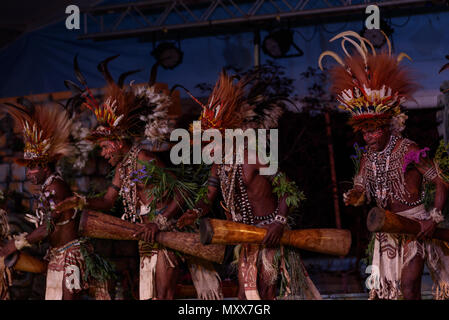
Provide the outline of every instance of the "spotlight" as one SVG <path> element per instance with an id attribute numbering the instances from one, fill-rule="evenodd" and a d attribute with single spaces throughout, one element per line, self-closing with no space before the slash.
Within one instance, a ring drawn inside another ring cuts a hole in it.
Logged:
<path id="1" fill-rule="evenodd" d="M 293 41 L 293 32 L 289 30 L 282 29 L 273 32 L 266 36 L 262 44 L 262 48 L 265 54 L 266 54 L 273 58 L 297 57 L 303 55 L 303 51 L 298 47 L 296 45 Z M 287 53 L 290 49 L 291 45 L 298 51 L 297 54 L 287 55 Z"/>
<path id="2" fill-rule="evenodd" d="M 151 53 L 162 66 L 163 68 L 168 69 L 173 69 L 181 63 L 183 58 L 183 52 L 173 44 L 168 42 L 164 42 L 159 44 Z"/>

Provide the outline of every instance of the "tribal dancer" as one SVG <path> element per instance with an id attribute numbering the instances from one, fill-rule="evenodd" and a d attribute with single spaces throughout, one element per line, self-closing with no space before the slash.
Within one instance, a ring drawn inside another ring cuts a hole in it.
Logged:
<path id="1" fill-rule="evenodd" d="M 304 297 L 310 299 L 320 299 L 320 295 L 308 276 L 297 251 L 279 245 L 280 239 L 287 224 L 287 217 L 290 209 L 286 202 L 287 197 L 292 197 L 299 202 L 300 193 L 295 184 L 287 180 L 284 174 L 278 172 L 271 176 L 261 175 L 260 170 L 267 166 L 261 164 L 258 157 L 255 164 L 250 164 L 246 155 L 243 162 L 230 164 L 213 164 L 208 182 L 208 194 L 207 201 L 200 201 L 195 209 L 186 211 L 178 221 L 178 228 L 191 224 L 197 219 L 209 213 L 210 207 L 220 190 L 223 196 L 227 219 L 246 224 L 266 227 L 268 231 L 261 245 L 243 244 L 239 246 L 238 258 L 239 299 L 274 299 L 278 297 Z M 268 129 L 277 127 L 278 120 L 282 114 L 284 104 L 277 99 L 266 95 L 267 84 L 248 77 L 235 84 L 232 78 L 224 72 L 220 75 L 206 107 L 193 97 L 203 108 L 201 115 L 201 130 L 216 129 L 223 133 L 228 129 Z M 277 194 L 275 190 L 277 186 L 281 190 L 294 190 L 289 193 Z M 214 155 L 223 151 L 216 145 L 213 150 Z M 281 288 L 277 287 L 280 279 Z"/>
<path id="2" fill-rule="evenodd" d="M 36 228 L 31 234 L 24 233 L 20 234 L 0 248 L 0 256 L 5 257 L 16 251 L 48 238 L 50 247 L 46 257 L 49 261 L 47 272 L 45 300 L 70 300 L 79 299 L 89 288 L 94 289 L 96 299 L 110 299 L 106 287 L 106 283 L 88 278 L 86 274 L 86 257 L 82 252 L 92 252 L 92 246 L 83 239 L 79 238 L 77 233 L 79 218 L 77 208 L 57 213 L 54 209 L 55 205 L 68 197 L 72 196 L 71 190 L 55 169 L 57 161 L 71 152 L 71 147 L 68 141 L 70 130 L 71 122 L 66 111 L 58 105 L 36 106 L 27 100 L 23 99 L 20 105 L 9 104 L 5 106 L 6 111 L 15 119 L 16 124 L 22 128 L 25 144 L 24 157 L 14 161 L 18 164 L 27 167 L 27 177 L 34 185 L 41 185 L 38 207 L 35 216 L 26 215 L 27 220 L 35 224 Z"/>
<path id="3" fill-rule="evenodd" d="M 127 72 L 115 83 L 107 68 L 107 63 L 118 56 L 114 56 L 100 63 L 99 68 L 108 82 L 104 102 L 99 104 L 89 90 L 75 60 L 75 71 L 80 82 L 85 88 L 80 90 L 87 101 L 83 104 L 95 113 L 99 125 L 92 131 L 90 139 L 98 143 L 102 150 L 102 154 L 115 169 L 115 175 L 104 197 L 88 199 L 77 197 L 69 198 L 66 202 L 79 202 L 86 208 L 104 211 L 111 209 L 120 195 L 123 200 L 124 212 L 121 218 L 139 224 L 141 230 L 135 235 L 142 239 L 139 243 L 140 265 L 139 299 L 173 299 L 181 268 L 182 259 L 179 253 L 154 243 L 156 234 L 160 231 L 173 231 L 176 214 L 181 212 L 177 201 L 165 198 L 157 199 L 156 211 L 152 212 L 150 203 L 155 202 L 150 192 L 156 186 L 151 184 L 151 179 L 145 184 L 135 179 L 135 173 L 145 169 L 142 162 L 150 162 L 163 169 L 166 165 L 159 159 L 156 152 L 169 149 L 168 141 L 171 131 L 168 120 L 168 109 L 175 101 L 168 93 L 158 89 L 154 82 L 154 68 L 149 85 L 141 87 L 134 85 L 124 86 L 125 76 L 133 72 Z M 211 266 L 198 263 L 195 267 L 189 266 L 192 273 L 192 277 L 199 299 L 222 299 L 221 286 L 218 275 Z M 144 138 L 151 142 L 151 152 L 143 148 L 142 142 Z"/>
<path id="4" fill-rule="evenodd" d="M 332 56 L 339 64 L 331 70 L 333 81 L 332 89 L 341 104 L 340 108 L 351 113 L 350 123 L 356 131 L 361 131 L 367 146 L 367 151 L 361 158 L 358 172 L 354 179 L 354 187 L 343 195 L 345 204 L 357 206 L 374 199 L 378 207 L 420 222 L 421 232 L 415 237 L 403 234 L 375 233 L 373 263 L 376 272 L 372 274 L 374 285 L 370 292 L 370 299 L 421 299 L 421 279 L 424 266 L 426 262 L 434 281 L 435 299 L 449 299 L 449 255 L 444 243 L 430 239 L 437 224 L 444 219 L 441 212 L 446 201 L 446 187 L 441 178 L 438 165 L 426 155 L 427 148 L 421 149 L 412 141 L 403 137 L 401 133 L 405 126 L 406 115 L 401 112 L 401 106 L 413 93 L 416 89 L 406 69 L 398 65 L 404 57 L 410 58 L 404 53 L 392 56 L 390 40 L 386 37 L 389 52 L 376 53 L 371 43 L 354 32 L 348 31 L 335 36 L 331 41 L 342 38 L 342 46 L 347 56 L 343 61 L 336 53 L 329 51 L 323 52 L 319 59 L 319 65 L 322 70 L 322 58 L 327 55 Z M 436 193 L 432 209 L 426 210 L 423 203 L 425 183 L 435 183 Z M 351 56 L 344 46 L 349 41 L 359 53 Z"/>

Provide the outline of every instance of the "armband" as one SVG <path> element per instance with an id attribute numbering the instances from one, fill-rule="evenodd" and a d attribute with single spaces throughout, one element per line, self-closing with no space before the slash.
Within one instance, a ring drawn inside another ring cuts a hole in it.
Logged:
<path id="1" fill-rule="evenodd" d="M 287 224 L 287 218 L 283 216 L 280 215 L 276 215 L 274 219 L 274 222 L 277 222 L 284 225 Z"/>
<path id="2" fill-rule="evenodd" d="M 208 183 L 206 183 L 210 186 L 214 187 L 218 189 L 220 185 L 219 180 L 219 179 L 213 176 L 210 176 L 208 179 Z"/>
<path id="3" fill-rule="evenodd" d="M 120 192 L 121 188 L 112 183 L 111 186 L 112 188 L 118 192 Z"/>
<path id="4" fill-rule="evenodd" d="M 78 201 L 77 206 L 74 208 L 77 209 L 82 210 L 87 204 L 87 200 L 85 196 L 77 194 L 78 193 L 74 193 L 75 195 L 76 197 L 77 195 Z"/>
<path id="5" fill-rule="evenodd" d="M 26 236 L 29 234 L 25 232 L 18 235 L 14 235 L 13 237 L 14 239 L 14 244 L 16 249 L 19 250 L 19 251 L 25 247 L 29 247 L 31 246 L 29 242 L 27 241 Z"/>
<path id="6" fill-rule="evenodd" d="M 435 165 L 433 165 L 423 174 L 423 178 L 428 181 L 433 181 L 438 175 L 437 168 L 436 170 Z"/>
<path id="7" fill-rule="evenodd" d="M 440 209 L 434 208 L 430 211 L 430 216 L 434 221 L 434 222 L 438 224 L 439 223 L 445 220 Z"/>
<path id="8" fill-rule="evenodd" d="M 355 186 L 359 186 L 363 188 L 364 188 L 364 180 L 362 176 L 360 175 L 358 175 L 354 177 L 353 184 Z"/>
<path id="9" fill-rule="evenodd" d="M 201 208 L 196 208 L 192 210 L 196 214 L 197 218 L 199 218 L 205 215 L 203 212 L 203 209 Z"/>

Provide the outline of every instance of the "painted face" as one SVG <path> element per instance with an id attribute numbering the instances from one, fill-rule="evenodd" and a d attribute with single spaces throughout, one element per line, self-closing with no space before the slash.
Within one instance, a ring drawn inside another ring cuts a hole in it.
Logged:
<path id="1" fill-rule="evenodd" d="M 370 129 L 362 129 L 363 138 L 366 143 L 368 148 L 374 151 L 378 152 L 383 150 L 386 146 L 388 142 L 390 137 L 390 133 L 388 129 L 385 127 L 378 127 L 380 128 Z"/>
<path id="2" fill-rule="evenodd" d="M 122 154 L 121 149 L 124 145 L 120 142 L 118 141 L 114 141 L 104 140 L 106 141 L 101 141 L 99 144 L 101 148 L 101 154 L 112 166 L 116 166 L 120 161 L 122 157 Z"/>
<path id="3" fill-rule="evenodd" d="M 48 171 L 46 167 L 38 166 L 39 165 L 35 165 L 27 168 L 26 174 L 27 178 L 32 184 L 36 185 L 40 185 L 44 183 L 48 175 Z"/>

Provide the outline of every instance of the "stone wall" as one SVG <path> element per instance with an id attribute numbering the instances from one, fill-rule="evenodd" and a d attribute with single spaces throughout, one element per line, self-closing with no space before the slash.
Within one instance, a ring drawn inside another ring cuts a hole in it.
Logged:
<path id="1" fill-rule="evenodd" d="M 32 196 L 34 188 L 30 182 L 26 178 L 25 168 L 14 163 L 14 158 L 23 156 L 23 143 L 19 132 L 14 128 L 13 121 L 10 116 L 0 112 L 0 190 L 13 199 L 14 203 L 8 203 L 8 206 L 12 207 L 17 210 L 19 210 L 21 206 L 29 210 L 33 206 Z M 20 200 L 18 199 L 20 194 Z"/>

